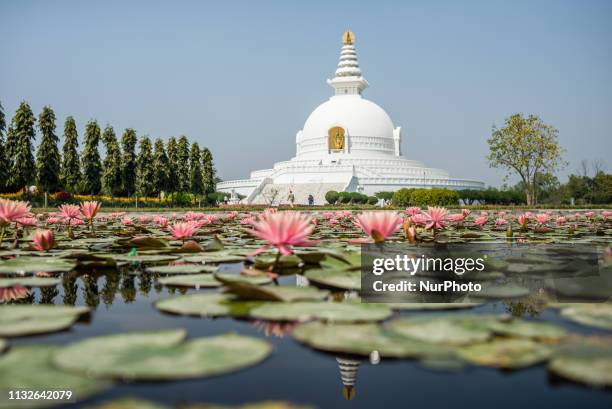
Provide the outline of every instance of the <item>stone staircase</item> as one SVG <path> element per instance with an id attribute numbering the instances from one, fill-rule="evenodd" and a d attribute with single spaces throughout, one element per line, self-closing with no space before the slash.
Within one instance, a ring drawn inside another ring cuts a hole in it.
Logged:
<path id="1" fill-rule="evenodd" d="M 259 204 L 272 205 L 276 206 L 282 204 L 288 204 L 288 194 L 291 189 L 295 197 L 295 205 L 308 205 L 308 195 L 312 194 L 314 198 L 314 205 L 322 205 L 326 203 L 325 199 L 325 195 L 329 190 L 339 191 L 343 191 L 346 184 L 338 183 L 328 183 L 290 184 L 277 184 L 269 183 L 262 187 L 261 191 L 252 198 L 249 204 Z"/>

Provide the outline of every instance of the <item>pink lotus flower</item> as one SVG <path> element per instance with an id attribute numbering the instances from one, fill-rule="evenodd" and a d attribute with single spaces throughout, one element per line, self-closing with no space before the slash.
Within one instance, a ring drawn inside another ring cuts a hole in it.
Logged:
<path id="1" fill-rule="evenodd" d="M 162 216 L 155 216 L 152 221 L 160 227 L 165 228 L 168 224 L 168 219 Z"/>
<path id="2" fill-rule="evenodd" d="M 524 228 L 527 226 L 530 219 L 526 214 L 519 215 L 517 220 L 519 225 L 523 227 Z"/>
<path id="3" fill-rule="evenodd" d="M 340 222 L 337 219 L 333 218 L 328 220 L 330 221 L 329 222 L 331 226 L 335 226 Z"/>
<path id="4" fill-rule="evenodd" d="M 565 225 L 567 220 L 566 217 L 562 216 L 559 216 L 556 220 L 556 224 L 560 226 L 561 226 Z"/>
<path id="5" fill-rule="evenodd" d="M 30 227 L 34 227 L 36 226 L 38 221 L 36 218 L 32 217 L 21 217 L 23 218 L 16 219 L 16 222 L 23 227 L 29 228 Z"/>
<path id="6" fill-rule="evenodd" d="M 412 216 L 410 216 L 410 218 L 411 222 L 420 226 L 424 226 L 427 224 L 428 220 L 427 216 L 425 214 L 421 213 L 420 213 Z"/>
<path id="7" fill-rule="evenodd" d="M 333 217 L 333 213 L 328 211 L 327 211 L 323 213 L 323 217 L 327 220 L 331 219 Z"/>
<path id="8" fill-rule="evenodd" d="M 464 209 L 461 209 L 461 212 L 464 216 L 465 217 L 469 216 L 471 214 L 471 210 L 466 208 L 462 208 Z"/>
<path id="9" fill-rule="evenodd" d="M 18 285 L 17 286 L 5 288 L 0 288 L 0 302 L 7 302 L 24 298 L 29 295 L 29 290 L 25 287 Z"/>
<path id="10" fill-rule="evenodd" d="M 451 222 L 458 223 L 462 222 L 465 218 L 466 216 L 462 213 L 459 213 L 455 214 L 451 214 L 447 216 L 447 220 Z"/>
<path id="11" fill-rule="evenodd" d="M 612 218 L 612 211 L 602 211 L 601 216 L 602 214 L 602 217 L 606 220 L 610 218 Z"/>
<path id="12" fill-rule="evenodd" d="M 34 243 L 32 247 L 39 251 L 46 251 L 54 247 L 55 244 L 53 232 L 50 230 L 39 230 L 34 233 L 33 238 Z"/>
<path id="13" fill-rule="evenodd" d="M 94 218 L 102 205 L 99 202 L 95 201 L 85 201 L 80 204 L 80 210 L 84 217 L 90 221 L 90 224 Z"/>
<path id="14" fill-rule="evenodd" d="M 228 220 L 232 220 L 238 216 L 239 214 L 239 212 L 237 211 L 231 211 L 226 215 L 226 219 Z"/>
<path id="15" fill-rule="evenodd" d="M 169 226 L 169 230 L 175 240 L 185 240 L 193 237 L 199 228 L 198 224 L 194 222 L 180 222 L 182 223 L 177 223 L 170 227 Z"/>
<path id="16" fill-rule="evenodd" d="M 53 216 L 49 217 L 48 217 L 45 224 L 52 225 L 56 224 L 60 222 L 60 219 L 58 217 Z"/>
<path id="17" fill-rule="evenodd" d="M 495 220 L 495 225 L 500 226 L 502 226 L 507 224 L 507 221 L 503 218 L 499 218 Z"/>
<path id="18" fill-rule="evenodd" d="M 498 213 L 498 217 L 500 218 L 504 218 L 504 217 L 506 214 L 506 212 L 504 211 L 499 211 Z"/>
<path id="19" fill-rule="evenodd" d="M 441 207 L 428 207 L 428 210 L 423 214 L 427 217 L 427 222 L 425 226 L 426 229 L 442 229 L 446 227 L 446 217 L 448 213 L 448 209 Z"/>
<path id="20" fill-rule="evenodd" d="M 138 217 L 139 222 L 143 224 L 145 224 L 149 222 L 150 221 L 150 217 L 147 215 L 142 215 Z"/>
<path id="21" fill-rule="evenodd" d="M 538 214 L 534 217 L 536 218 L 536 222 L 540 225 L 542 225 L 546 223 L 550 220 L 551 216 L 549 214 L 545 213 L 540 213 L 542 214 Z"/>
<path id="22" fill-rule="evenodd" d="M 311 221 L 312 224 L 316 226 L 317 224 L 318 226 L 318 219 L 317 217 L 313 217 Z"/>
<path id="23" fill-rule="evenodd" d="M 489 215 L 490 214 L 486 211 L 481 211 L 480 216 L 488 217 Z"/>
<path id="24" fill-rule="evenodd" d="M 355 225 L 362 229 L 367 234 L 376 242 L 383 242 L 403 225 L 403 218 L 394 212 L 376 211 L 372 212 L 365 212 L 356 216 Z"/>
<path id="25" fill-rule="evenodd" d="M 529 219 L 533 218 L 533 213 L 529 211 L 528 211 L 523 214 Z"/>
<path id="26" fill-rule="evenodd" d="M 414 216 L 418 214 L 421 214 L 421 210 L 422 211 L 420 207 L 409 207 L 406 209 L 406 213 L 410 216 Z"/>
<path id="27" fill-rule="evenodd" d="M 82 219 L 78 218 L 75 219 L 71 221 L 72 225 L 76 226 L 80 226 L 85 224 L 85 223 Z"/>
<path id="28" fill-rule="evenodd" d="M 121 223 L 125 226 L 129 226 L 133 225 L 133 220 L 131 218 L 127 217 L 121 220 Z"/>
<path id="29" fill-rule="evenodd" d="M 478 226 L 482 226 L 488 222 L 488 216 L 484 215 L 486 216 L 480 216 L 474 220 L 474 225 Z"/>
<path id="30" fill-rule="evenodd" d="M 5 226 L 19 219 L 27 216 L 31 210 L 31 206 L 27 202 L 19 201 L 15 201 L 7 199 L 0 199 L 0 226 Z"/>
<path id="31" fill-rule="evenodd" d="M 255 219 L 253 217 L 247 216 L 248 217 L 243 217 L 240 222 L 241 225 L 247 225 L 252 224 L 252 223 Z"/>
<path id="32" fill-rule="evenodd" d="M 61 217 L 69 220 L 78 218 L 80 215 L 80 211 L 78 206 L 76 205 L 64 204 L 58 208 L 60 212 L 58 213 Z"/>
<path id="33" fill-rule="evenodd" d="M 591 220 L 595 218 L 595 212 L 593 211 L 588 211 L 590 212 L 585 212 L 584 214 L 587 219 Z"/>
<path id="34" fill-rule="evenodd" d="M 306 240 L 314 229 L 309 216 L 298 212 L 286 211 L 275 213 L 263 213 L 258 220 L 252 222 L 253 229 L 248 229 L 247 232 L 252 235 L 268 242 L 269 243 L 252 254 L 257 254 L 265 251 L 271 246 L 275 246 L 282 255 L 288 255 L 292 254 L 292 246 L 311 246 L 317 242 Z"/>

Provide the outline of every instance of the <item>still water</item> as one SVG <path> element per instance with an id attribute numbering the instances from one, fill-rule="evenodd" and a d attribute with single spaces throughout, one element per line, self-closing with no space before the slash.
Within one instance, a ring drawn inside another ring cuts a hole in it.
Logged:
<path id="1" fill-rule="evenodd" d="M 191 338 L 232 332 L 265 338 L 274 345 L 274 353 L 260 365 L 222 376 L 174 382 L 121 383 L 102 393 L 70 407 L 92 405 L 117 398 L 130 396 L 173 405 L 184 402 L 197 403 L 237 404 L 266 400 L 281 400 L 310 405 L 320 408 L 403 408 L 413 407 L 442 408 L 454 407 L 487 408 L 553 407 L 612 408 L 612 392 L 588 388 L 551 377 L 542 365 L 513 372 L 471 367 L 453 372 L 425 369 L 412 360 L 383 360 L 376 365 L 367 360 L 318 352 L 296 342 L 287 334 L 280 336 L 285 328 L 272 327 L 264 322 L 239 321 L 231 318 L 207 319 L 169 315 L 156 310 L 152 303 L 178 292 L 156 284 L 154 277 L 148 274 L 137 276 L 125 271 L 113 278 L 85 276 L 64 279 L 64 285 L 50 290 L 37 290 L 24 302 L 87 305 L 95 309 L 89 320 L 79 322 L 68 331 L 48 335 L 11 339 L 11 345 L 38 344 L 63 344 L 94 336 L 137 330 L 185 328 Z M 557 323 L 572 331 L 591 334 L 604 333 L 560 320 L 554 310 L 540 311 L 538 318 Z M 345 374 L 345 384 L 355 382 L 353 400 L 346 400 L 339 359 L 350 369 Z M 474 312 L 507 312 L 508 305 L 493 303 L 476 308 Z M 224 265 L 222 270 L 235 272 L 239 265 Z M 283 284 L 295 284 L 295 275 L 281 280 Z M 91 357 L 91 366 L 96 364 L 95 352 Z"/>

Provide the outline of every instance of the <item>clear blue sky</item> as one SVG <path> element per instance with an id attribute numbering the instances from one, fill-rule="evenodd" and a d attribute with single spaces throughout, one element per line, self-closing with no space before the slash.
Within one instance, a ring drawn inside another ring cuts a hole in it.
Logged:
<path id="1" fill-rule="evenodd" d="M 477 178 L 494 185 L 502 184 L 502 173 L 488 168 L 486 140 L 493 124 L 502 125 L 504 118 L 515 112 L 534 113 L 559 129 L 561 144 L 567 149 L 568 173 L 576 170 L 581 159 L 603 159 L 609 172 L 612 166 L 612 1 L 356 1 L 55 1 L 1 0 L 0 5 L 0 100 L 10 118 L 21 100 L 28 101 L 37 115 L 45 104 L 50 104 L 57 114 L 60 135 L 66 115 L 75 116 L 81 136 L 86 121 L 94 117 L 103 126 L 110 123 L 119 135 L 125 127 L 134 127 L 140 135 L 159 136 L 186 135 L 212 150 L 220 176 L 225 179 L 246 177 L 250 170 L 264 168 L 293 156 L 295 132 L 300 129 L 309 113 L 333 93 L 324 81 L 333 75 L 339 54 L 341 33 L 348 27 L 356 33 L 359 62 L 371 86 L 363 95 L 385 108 L 397 126 L 403 126 L 405 156 L 447 169 L 456 177 Z"/>

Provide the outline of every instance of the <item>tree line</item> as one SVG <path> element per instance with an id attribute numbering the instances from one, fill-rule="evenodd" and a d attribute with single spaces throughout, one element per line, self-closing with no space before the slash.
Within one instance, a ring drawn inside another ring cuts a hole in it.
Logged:
<path id="1" fill-rule="evenodd" d="M 190 143 L 186 136 L 170 137 L 166 143 L 159 137 L 152 142 L 148 136 L 137 137 L 136 130 L 129 128 L 125 129 L 119 140 L 112 125 L 108 125 L 102 130 L 96 119 L 86 123 L 82 150 L 79 154 L 79 140 L 76 123 L 71 115 L 65 119 L 63 133 L 63 145 L 60 153 L 55 114 L 51 106 L 44 106 L 37 119 L 27 102 L 21 102 L 10 123 L 7 123 L 3 108 L 0 102 L 0 192 L 17 192 L 35 184 L 40 191 L 52 193 L 62 191 L 77 194 L 123 196 L 160 196 L 162 192 L 179 194 L 188 192 L 197 196 L 206 196 L 215 191 L 215 171 L 212 154 L 208 148 L 200 148 L 197 142 Z M 40 133 L 40 142 L 35 152 L 36 127 Z M 100 142 L 104 146 L 106 154 L 102 160 L 99 151 Z"/>

